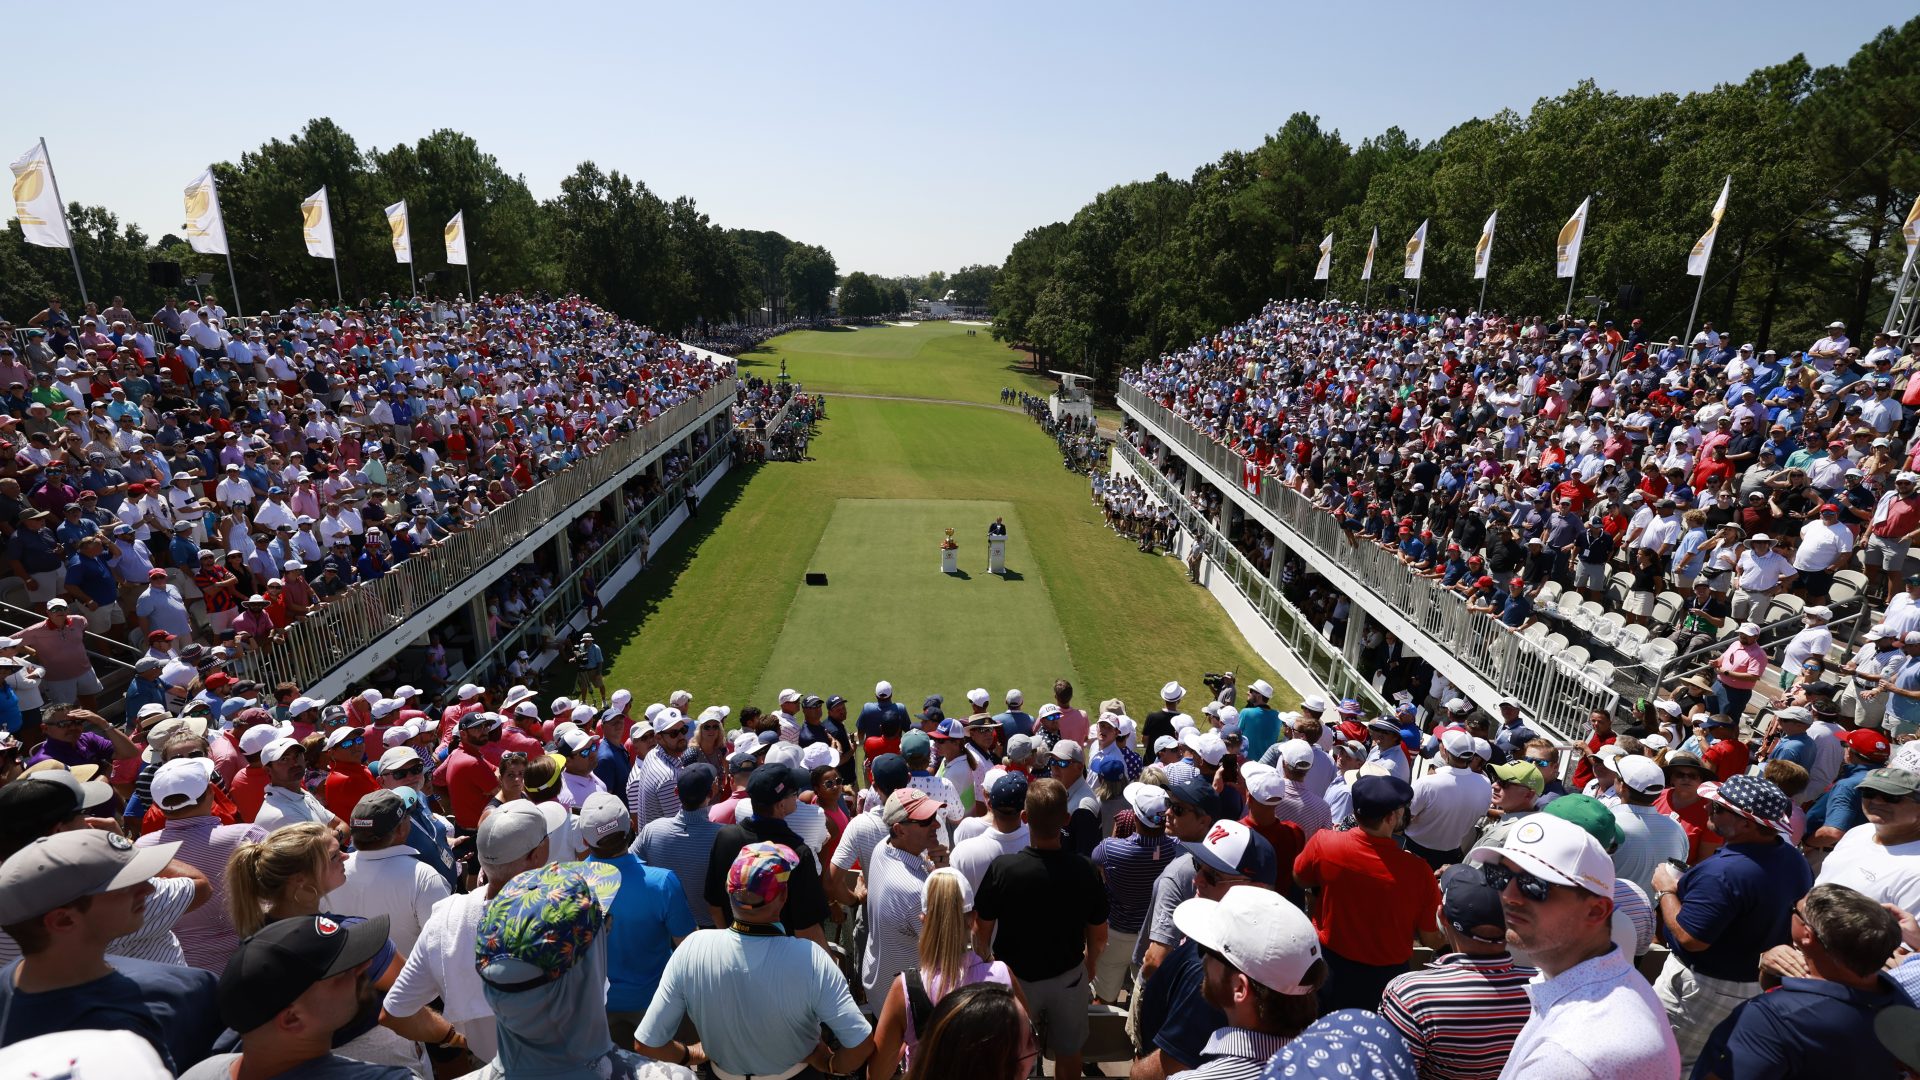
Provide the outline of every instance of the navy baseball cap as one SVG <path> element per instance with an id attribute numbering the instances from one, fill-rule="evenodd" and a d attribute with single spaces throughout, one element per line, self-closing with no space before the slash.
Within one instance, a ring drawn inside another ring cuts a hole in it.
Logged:
<path id="1" fill-rule="evenodd" d="M 710 764 L 703 761 L 685 766 L 676 780 L 676 788 L 679 799 L 683 806 L 693 806 L 705 801 L 712 790 L 712 786 L 717 778 L 717 773 Z"/>
<path id="2" fill-rule="evenodd" d="M 807 787 L 807 776 L 792 767 L 777 765 L 762 765 L 754 770 L 746 784 L 750 802 L 756 806 L 772 806 L 791 796 L 796 796 Z"/>
<path id="3" fill-rule="evenodd" d="M 884 793 L 889 793 L 909 785 L 912 773 L 902 755 L 889 753 L 873 759 L 870 763 L 870 770 L 874 786 Z"/>
<path id="4" fill-rule="evenodd" d="M 1410 804 L 1413 798 L 1411 785 L 1395 776 L 1376 776 L 1361 777 L 1353 785 L 1351 795 L 1352 806 L 1357 816 L 1368 818 L 1375 818 L 1388 812 Z"/>
<path id="5" fill-rule="evenodd" d="M 1027 778 L 1019 773 L 1009 772 L 996 779 L 989 793 L 989 804 L 992 809 L 1006 811 L 1024 809 L 1029 786 Z"/>
<path id="6" fill-rule="evenodd" d="M 1197 775 L 1176 777 L 1169 775 L 1167 782 L 1167 793 L 1169 798 L 1201 810 L 1210 818 L 1219 818 L 1219 805 L 1218 796 L 1211 786 Z"/>

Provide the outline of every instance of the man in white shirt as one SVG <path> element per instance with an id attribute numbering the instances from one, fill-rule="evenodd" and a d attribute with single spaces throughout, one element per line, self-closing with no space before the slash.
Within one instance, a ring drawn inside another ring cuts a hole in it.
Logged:
<path id="1" fill-rule="evenodd" d="M 1405 832 L 1408 851 L 1426 860 L 1435 869 L 1460 862 L 1461 847 L 1492 801 L 1491 781 L 1470 768 L 1474 740 L 1466 731 L 1456 728 L 1447 731 L 1442 738 L 1441 758 L 1444 762 L 1414 782 L 1409 820 Z"/>
<path id="2" fill-rule="evenodd" d="M 1736 578 L 1731 614 L 1732 619 L 1744 621 L 1757 601 L 1776 592 L 1796 575 L 1793 564 L 1774 550 L 1772 537 L 1765 533 L 1756 533 L 1748 542 L 1747 548 L 1738 557 L 1735 568 Z"/>
<path id="3" fill-rule="evenodd" d="M 445 878 L 417 857 L 407 841 L 412 823 L 405 803 L 395 791 L 383 789 L 363 796 L 354 809 L 350 827 L 356 851 L 347 857 L 345 884 L 328 894 L 321 904 L 326 910 L 365 917 L 387 915 L 391 921 L 390 936 L 397 950 L 410 952 L 435 904 L 451 893 Z"/>
<path id="4" fill-rule="evenodd" d="M 300 742 L 291 738 L 282 738 L 271 743 L 260 752 L 260 760 L 270 779 L 254 823 L 269 833 L 287 825 L 309 822 L 319 823 L 333 828 L 343 841 L 347 838 L 346 826 L 301 785 L 306 772 L 304 750 Z"/>
<path id="5" fill-rule="evenodd" d="M 1869 773 L 1859 784 L 1860 806 L 1868 823 L 1849 828 L 1824 860 L 1816 884 L 1838 884 L 1853 888 L 1879 903 L 1891 904 L 1920 917 L 1920 776 L 1906 769 L 1882 768 Z"/>
<path id="6" fill-rule="evenodd" d="M 1799 545 L 1792 562 L 1797 578 L 1797 585 L 1810 601 L 1823 602 L 1829 593 L 1834 572 L 1845 567 L 1853 549 L 1855 540 L 1853 531 L 1839 521 L 1839 507 L 1831 502 L 1820 506 L 1818 518 L 1802 527 Z"/>
<path id="7" fill-rule="evenodd" d="M 1027 776 L 1019 773 L 1002 773 L 994 781 L 988 793 L 989 828 L 984 832 L 958 842 L 949 855 L 948 864 L 963 875 L 971 888 L 977 889 L 991 863 L 1002 855 L 1020 851 L 1027 846 L 1029 829 L 1022 819 L 1028 785 Z"/>
<path id="8" fill-rule="evenodd" d="M 498 1054 L 497 1027 L 474 961 L 477 930 L 484 908 L 516 874 L 547 864 L 549 851 L 545 820 L 536 805 L 519 799 L 495 809 L 480 823 L 474 845 L 485 881 L 484 889 L 446 897 L 435 904 L 382 1006 L 395 1019 L 411 1018 L 439 998 L 441 1014 L 465 1039 L 469 1050 L 483 1061 L 492 1061 Z"/>
<path id="9" fill-rule="evenodd" d="M 1649 757 L 1629 755 L 1616 760 L 1618 803 L 1609 808 L 1621 832 L 1621 842 L 1611 855 L 1616 876 L 1633 882 L 1649 895 L 1653 892 L 1651 881 L 1654 868 L 1669 859 L 1687 860 L 1689 842 L 1683 826 L 1675 819 L 1657 810 L 1653 804 L 1665 786 L 1664 769 Z"/>

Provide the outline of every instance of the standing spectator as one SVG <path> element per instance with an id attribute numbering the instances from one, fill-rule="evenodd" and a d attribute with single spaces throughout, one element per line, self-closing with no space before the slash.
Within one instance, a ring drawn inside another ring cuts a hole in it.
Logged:
<path id="1" fill-rule="evenodd" d="M 992 863 L 1000 857 L 1028 847 L 1029 828 L 1022 817 L 1029 785 L 1027 775 L 1017 772 L 1004 772 L 992 779 L 988 789 L 986 827 L 959 841 L 948 856 L 948 864 L 961 874 L 971 890 L 976 891 Z"/>
<path id="2" fill-rule="evenodd" d="M 1737 720 L 1743 714 L 1757 684 L 1764 675 L 1770 663 L 1767 652 L 1756 643 L 1761 628 L 1753 622 L 1742 622 L 1737 629 L 1735 641 L 1729 644 L 1715 661 L 1716 683 L 1713 702 L 1714 711 Z"/>
<path id="3" fill-rule="evenodd" d="M 1492 801 L 1491 781 L 1470 767 L 1473 751 L 1473 737 L 1461 729 L 1451 729 L 1442 736 L 1441 761 L 1411 786 L 1412 796 L 1405 832 L 1408 851 L 1424 859 L 1434 870 L 1459 862 L 1463 844 Z"/>
<path id="4" fill-rule="evenodd" d="M 1631 881 L 1651 897 L 1653 891 L 1651 881 L 1657 866 L 1669 860 L 1688 861 L 1689 843 L 1685 829 L 1678 821 L 1661 812 L 1655 804 L 1666 787 L 1665 771 L 1653 759 L 1630 754 L 1617 762 L 1618 781 L 1616 785 L 1621 801 L 1610 808 L 1621 834 L 1621 844 L 1612 854 L 1616 877 Z"/>
<path id="5" fill-rule="evenodd" d="M 1151 902 L 1154 883 L 1181 850 L 1179 843 L 1166 835 L 1167 796 L 1163 788 L 1137 782 L 1126 786 L 1123 797 L 1135 816 L 1136 830 L 1125 838 L 1109 837 L 1098 842 L 1091 859 L 1101 873 L 1105 887 L 1108 911 L 1108 935 L 1093 982 L 1093 996 L 1098 1002 L 1118 1003 Z"/>
<path id="6" fill-rule="evenodd" d="M 748 845 L 773 843 L 806 853 L 809 848 L 786 820 L 792 814 L 808 778 L 798 770 L 774 763 L 756 767 L 748 782 L 751 817 L 721 828 L 714 841 L 703 891 L 714 926 L 723 924 L 728 906 L 728 873 L 738 853 Z M 814 859 L 802 856 L 790 870 L 791 880 L 785 884 L 782 924 L 792 934 L 825 946 L 822 926 L 828 916 L 827 898 Z"/>
<path id="7" fill-rule="evenodd" d="M 681 809 L 676 816 L 654 820 L 643 827 L 631 845 L 631 853 L 649 866 L 671 871 L 679 882 L 695 928 L 703 929 L 713 927 L 713 918 L 703 894 L 714 843 L 723 826 L 709 818 L 708 807 L 718 782 L 713 768 L 702 761 L 681 770 L 677 788 Z"/>
<path id="8" fill-rule="evenodd" d="M 207 1056 L 221 1029 L 213 975 L 186 967 L 107 955 L 108 943 L 141 929 L 143 907 L 154 891 L 151 878 L 167 867 L 180 848 L 177 843 L 149 844 L 138 850 L 117 834 L 86 828 L 41 837 L 0 863 L 0 927 L 19 945 L 22 958 L 0 969 L 0 1046 L 54 1032 L 94 1029 L 129 1031 L 148 1041 L 171 1072 Z"/>
<path id="9" fill-rule="evenodd" d="M 1756 976 L 1761 953 L 1788 940 L 1794 902 L 1812 886 L 1812 875 L 1802 854 L 1781 838 L 1791 803 L 1768 781 L 1741 774 L 1718 785 L 1708 798 L 1710 826 L 1725 845 L 1681 875 L 1668 864 L 1657 868 L 1651 881 L 1661 937 L 1672 950 L 1655 986 L 1679 1044 L 1684 1067 L 1690 1071 L 1713 1031 L 1739 1004 L 1761 992 Z"/>
<path id="10" fill-rule="evenodd" d="M 630 809 L 642 828 L 651 822 L 676 815 L 680 808 L 677 795 L 676 779 L 680 770 L 680 760 L 687 747 L 688 735 L 686 719 L 679 709 L 670 706 L 661 710 L 652 722 L 659 741 L 631 771 L 625 794 Z"/>
<path id="11" fill-rule="evenodd" d="M 1240 818 L 1240 823 L 1257 833 L 1274 848 L 1279 871 L 1277 875 L 1277 889 L 1291 901 L 1298 895 L 1292 877 L 1292 864 L 1305 847 L 1306 831 L 1297 823 L 1280 819 L 1274 809 L 1285 797 L 1285 780 L 1278 770 L 1256 763 L 1243 766 L 1242 782 L 1247 792 L 1247 813 Z"/>
<path id="12" fill-rule="evenodd" d="M 70 614 L 68 601 L 55 598 L 46 602 L 47 614 L 46 619 L 28 626 L 19 633 L 19 639 L 44 669 L 40 690 L 47 702 L 77 704 L 92 710 L 102 686 L 92 666 L 84 639 L 90 622 L 83 616 Z"/>
<path id="13" fill-rule="evenodd" d="M 1407 968 L 1415 937 L 1432 949 L 1444 944 L 1435 921 L 1441 898 L 1430 867 L 1418 857 L 1400 849 L 1392 840 L 1414 797 L 1412 787 L 1399 777 L 1363 776 L 1353 784 L 1352 797 L 1356 828 L 1345 832 L 1324 831 L 1314 836 L 1294 864 L 1296 884 L 1309 891 L 1309 906 L 1330 966 L 1330 978 L 1321 991 L 1322 1009 L 1377 1007 L 1384 985 Z"/>
<path id="14" fill-rule="evenodd" d="M 1920 917 L 1920 776 L 1907 769 L 1888 768 L 1871 771 L 1857 785 L 1866 822 L 1844 833 L 1821 865 L 1817 883 L 1844 885 L 1879 903 L 1887 903 Z"/>
<path id="15" fill-rule="evenodd" d="M 1510 833 L 1500 848 L 1476 848 L 1469 858 L 1484 864 L 1487 883 L 1501 892 L 1508 944 L 1526 951 L 1541 971 L 1531 990 L 1532 1008 L 1500 1075 L 1511 1079 L 1535 1076 L 1670 1077 L 1681 1075 L 1674 1034 L 1661 1020 L 1660 1003 L 1627 954 L 1612 942 L 1610 926 L 1613 890 L 1612 865 L 1596 840 L 1574 823 L 1544 814 L 1532 817 Z"/>
<path id="16" fill-rule="evenodd" d="M 1333 767 L 1330 757 L 1313 745 L 1300 729 L 1310 725 L 1316 738 L 1319 732 L 1318 721 L 1303 720 L 1296 724 L 1296 737 L 1276 745 L 1272 763 L 1262 757 L 1262 763 L 1281 767 L 1283 781 L 1279 798 L 1272 807 L 1275 818 L 1298 825 L 1305 840 L 1332 825 L 1332 812 L 1324 797 L 1324 784 L 1332 779 Z M 1323 761 L 1328 775 L 1316 782 Z M 1286 876 L 1291 877 L 1290 864 Z"/>
<path id="17" fill-rule="evenodd" d="M 1317 1014 L 1317 989 L 1328 974 L 1311 921 L 1283 897 L 1261 889 L 1230 889 L 1219 901 L 1198 897 L 1183 902 L 1176 912 L 1176 925 L 1199 946 L 1206 973 L 1202 996 L 1223 1013 L 1227 1023 L 1212 1034 L 1203 1051 L 1207 1063 L 1182 1075 L 1197 1080 L 1236 1080 L 1262 1074 L 1271 1057 L 1312 1022 Z"/>
<path id="18" fill-rule="evenodd" d="M 328 731 L 325 741 L 327 772 L 324 788 L 324 803 L 335 816 L 350 821 L 354 808 L 362 797 L 378 789 L 380 785 L 365 765 L 365 727 L 344 726 Z"/>
<path id="19" fill-rule="evenodd" d="M 806 857 L 790 845 L 760 842 L 743 846 L 722 872 L 723 892 L 732 916 L 727 929 L 695 931 L 673 954 L 635 1038 L 637 1049 L 648 1057 L 693 1068 L 709 1060 L 717 1076 L 750 1076 L 844 1074 L 858 1069 L 874 1050 L 871 1027 L 855 1007 L 844 976 L 824 949 L 780 933 L 791 882 Z M 674 1037 L 683 1019 L 689 1018 L 702 1036 L 700 1044 L 684 1045 Z M 820 1039 L 823 1024 L 833 1033 L 841 1049 L 829 1052 Z M 754 1017 L 752 1025 L 739 1023 L 742 1016 Z"/>
<path id="20" fill-rule="evenodd" d="M 1740 1004 L 1712 1033 L 1694 1076 L 1732 1078 L 1738 1077 L 1835 1075 L 1852 1077 L 1895 1076 L 1903 1071 L 1876 1033 L 1880 1014 L 1890 1006 L 1905 1005 L 1910 999 L 1884 968 L 1901 942 L 1900 922 L 1880 904 L 1845 886 L 1829 884 L 1816 886 L 1794 906 L 1790 943 L 1771 951 L 1761 979 L 1768 991 Z"/>
<path id="21" fill-rule="evenodd" d="M 1588 724 L 1590 730 L 1584 744 L 1584 752 L 1575 768 L 1570 780 L 1570 789 L 1576 793 L 1583 790 L 1593 778 L 1593 766 L 1588 758 L 1597 754 L 1603 746 L 1612 744 L 1618 739 L 1613 729 L 1611 712 L 1603 709 L 1595 709 L 1590 712 Z M 1556 794 L 1566 794 L 1564 789 Z"/>
<path id="22" fill-rule="evenodd" d="M 886 841 L 875 846 L 867 862 L 865 900 L 866 941 L 861 964 L 861 981 L 868 1001 L 884 994 L 895 978 L 914 965 L 920 931 L 919 901 L 930 866 L 925 852 L 932 846 L 942 806 L 919 790 L 908 786 L 891 794 L 884 807 L 882 821 L 889 831 Z"/>
<path id="23" fill-rule="evenodd" d="M 673 870 L 650 866 L 626 849 L 632 836 L 632 820 L 623 799 L 605 791 L 589 795 L 579 814 L 579 829 L 587 844 L 591 862 L 608 864 L 619 871 L 619 886 L 609 906 L 608 986 L 604 1011 L 615 1046 L 632 1047 L 633 1036 L 655 994 L 674 947 L 697 929 L 682 884 Z M 702 764 L 688 768 L 709 771 Z"/>
<path id="24" fill-rule="evenodd" d="M 51 514 L 44 509 L 32 508 L 20 513 L 17 526 L 8 542 L 7 552 L 14 576 L 23 579 L 30 601 L 35 604 L 44 604 L 62 594 L 65 578 L 65 549 L 57 540 L 50 527 Z"/>
<path id="25" fill-rule="evenodd" d="M 1422 1080 L 1496 1080 L 1532 1010 L 1527 988 L 1535 969 L 1516 964 L 1507 947 L 1505 915 L 1500 891 L 1491 886 L 1479 864 L 1449 866 L 1439 877 L 1442 896 L 1439 925 L 1447 947 L 1428 968 L 1396 976 L 1384 989 L 1380 1013 L 1399 1030 L 1419 1067 Z"/>
<path id="26" fill-rule="evenodd" d="M 392 790 L 379 790 L 363 796 L 354 806 L 349 824 L 355 850 L 346 858 L 345 883 L 321 900 L 323 909 L 364 918 L 382 917 L 389 921 L 391 937 L 398 952 L 410 952 L 435 904 L 450 894 L 448 883 L 432 866 L 418 858 L 407 840 L 413 825 L 402 797 Z"/>
<path id="27" fill-rule="evenodd" d="M 1061 846 L 1069 814 L 1066 789 L 1057 780 L 1043 779 L 1029 785 L 1025 815 L 1030 831 L 1028 848 L 999 858 L 989 868 L 976 897 L 976 954 L 991 959 L 996 945 L 1013 971 L 1041 1037 L 1043 1051 L 1054 1061 L 1054 1076 L 1079 1076 L 1088 1026 L 1089 990 L 1106 943 L 1108 914 L 1106 893 L 1092 861 Z"/>
<path id="28" fill-rule="evenodd" d="M 903 1052 L 910 1067 L 912 1053 L 935 1007 L 950 993 L 981 982 L 1011 987 L 1012 975 L 1005 962 L 985 962 L 972 950 L 974 891 L 957 870 L 942 867 L 931 872 L 924 883 L 920 906 L 922 927 L 917 944 L 918 964 L 902 973 L 889 988 L 874 1025 L 875 1052 L 868 1069 L 875 1077 L 900 1064 Z"/>
<path id="29" fill-rule="evenodd" d="M 345 837 L 347 826 L 305 787 L 306 765 L 304 746 L 292 737 L 281 737 L 268 744 L 260 753 L 261 766 L 268 775 L 269 785 L 264 789 L 254 823 L 268 833 L 288 825 L 309 822 L 323 825 Z"/>
<path id="30" fill-rule="evenodd" d="M 205 758 L 177 758 L 158 767 L 151 781 L 152 801 L 167 817 L 163 828 L 140 837 L 135 843 L 139 847 L 177 844 L 176 857 L 202 873 L 214 886 L 210 903 L 185 915 L 175 926 L 188 965 L 208 971 L 222 970 L 239 942 L 228 912 L 227 866 L 241 846 L 263 840 L 267 834 L 255 824 L 222 825 L 212 814 L 214 795 L 212 762 Z"/>

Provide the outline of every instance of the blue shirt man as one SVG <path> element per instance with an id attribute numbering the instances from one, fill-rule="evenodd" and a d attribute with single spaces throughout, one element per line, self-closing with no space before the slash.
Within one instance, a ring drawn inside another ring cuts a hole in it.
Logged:
<path id="1" fill-rule="evenodd" d="M 1249 760 L 1259 761 L 1269 748 L 1280 741 L 1280 721 L 1278 712 L 1270 707 L 1271 685 L 1264 680 L 1255 680 L 1248 688 L 1249 705 L 1238 712 L 1238 724 L 1245 746 L 1245 751 Z"/>
<path id="2" fill-rule="evenodd" d="M 1754 982 L 1759 954 L 1788 940 L 1793 906 L 1812 886 L 1812 873 L 1797 848 L 1776 838 L 1764 843 L 1728 843 L 1685 872 L 1676 892 L 1681 904 L 1678 923 L 1692 938 L 1710 943 L 1704 950 L 1689 952 L 1674 939 L 1670 926 L 1661 925 L 1661 935 L 1681 963 L 1700 975 L 1740 983 Z"/>
<path id="3" fill-rule="evenodd" d="M 1512 583 L 1512 589 L 1499 615 L 1500 622 L 1511 629 L 1521 629 L 1531 620 L 1534 610 L 1532 601 L 1523 590 L 1524 584 L 1521 579 L 1516 578 Z"/>
<path id="4" fill-rule="evenodd" d="M 1015 735 L 1032 735 L 1036 722 L 1033 716 L 1023 711 L 1024 698 L 1015 692 L 1008 695 L 1007 710 L 994 716 L 995 723 L 1000 727 L 1003 740 L 1009 740 Z"/>
<path id="5" fill-rule="evenodd" d="M 870 701 L 864 704 L 856 722 L 857 733 L 863 738 L 884 737 L 896 737 L 904 732 L 911 724 L 906 708 L 893 700 L 891 684 L 883 682 L 876 686 L 876 701 Z"/>
<path id="6" fill-rule="evenodd" d="M 647 866 L 638 856 L 622 850 L 630 837 L 630 820 L 625 802 L 609 793 L 597 793 L 586 800 L 577 824 L 593 849 L 589 861 L 609 863 L 621 872 L 620 885 L 611 906 L 609 927 L 607 1011 L 611 1014 L 629 1014 L 628 1023 L 636 1025 L 652 1001 L 675 945 L 696 930 L 679 877 L 669 870 Z"/>

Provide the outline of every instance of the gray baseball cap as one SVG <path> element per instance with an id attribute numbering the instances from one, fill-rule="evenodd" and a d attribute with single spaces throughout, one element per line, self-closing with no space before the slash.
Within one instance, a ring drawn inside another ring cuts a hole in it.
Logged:
<path id="1" fill-rule="evenodd" d="M 10 925 L 35 918 L 84 897 L 113 891 L 147 880 L 165 868 L 181 845 L 178 841 L 137 848 L 123 836 L 94 829 L 82 829 L 40 837 L 0 864 L 0 925 Z"/>
<path id="2" fill-rule="evenodd" d="M 74 799 L 77 809 L 87 809 L 102 806 L 112 801 L 115 792 L 107 782 L 99 780 L 82 780 L 70 770 L 64 767 L 34 770 L 21 776 L 19 780 L 58 785 L 68 790 Z"/>
<path id="3" fill-rule="evenodd" d="M 477 833 L 476 850 L 481 864 L 499 865 L 516 861 L 525 857 L 549 835 L 547 821 L 537 805 L 528 800 L 520 799 L 501 804 L 481 822 Z"/>

